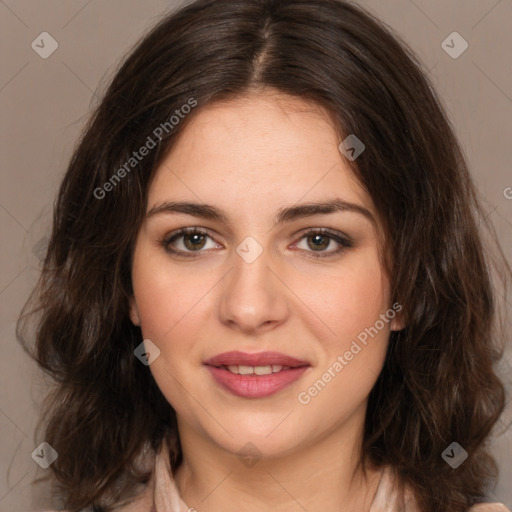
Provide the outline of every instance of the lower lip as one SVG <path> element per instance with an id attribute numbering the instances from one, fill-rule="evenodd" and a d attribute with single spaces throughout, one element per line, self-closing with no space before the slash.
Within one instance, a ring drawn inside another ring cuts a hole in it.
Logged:
<path id="1" fill-rule="evenodd" d="M 225 369 L 206 365 L 207 367 L 218 384 L 235 395 L 246 398 L 261 398 L 269 396 L 279 391 L 298 379 L 310 366 L 303 366 L 289 369 L 267 375 L 245 375 L 235 374 Z"/>

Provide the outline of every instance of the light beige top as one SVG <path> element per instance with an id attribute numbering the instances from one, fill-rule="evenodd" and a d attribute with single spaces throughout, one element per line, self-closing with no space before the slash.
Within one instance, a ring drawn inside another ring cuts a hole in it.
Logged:
<path id="1" fill-rule="evenodd" d="M 187 506 L 180 496 L 171 472 L 169 458 L 165 452 L 168 448 L 167 442 L 163 442 L 154 460 L 154 472 L 145 492 L 133 503 L 127 506 L 116 509 L 116 512 L 197 512 L 194 508 Z M 385 467 L 382 471 L 380 482 L 369 512 L 420 512 L 410 491 L 406 490 L 403 500 L 401 500 L 395 488 L 393 476 L 389 467 Z M 505 505 L 496 503 L 482 503 L 472 507 L 468 512 L 511 512 Z"/>

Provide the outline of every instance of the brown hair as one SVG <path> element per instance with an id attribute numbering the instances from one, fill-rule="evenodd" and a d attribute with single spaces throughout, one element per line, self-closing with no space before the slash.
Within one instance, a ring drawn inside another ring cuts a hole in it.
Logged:
<path id="1" fill-rule="evenodd" d="M 50 467 L 65 507 L 73 512 L 88 506 L 107 511 L 139 492 L 150 475 L 135 464 L 146 448 L 155 451 L 164 437 L 172 437 L 171 466 L 174 471 L 182 461 L 174 411 L 158 388 L 148 368 L 134 358 L 134 349 L 142 342 L 142 332 L 129 321 L 131 255 L 135 239 L 145 213 L 148 188 L 155 171 L 192 118 L 203 106 L 269 87 L 323 106 L 335 121 L 340 140 L 353 133 L 364 142 L 366 149 L 350 166 L 367 191 L 384 223 L 388 272 L 391 277 L 393 300 L 402 304 L 407 327 L 391 334 L 387 360 L 369 399 L 361 461 L 392 466 L 403 483 L 411 486 L 422 511 L 461 512 L 482 498 L 497 470 L 485 443 L 505 404 L 504 387 L 493 368 L 501 355 L 499 311 L 491 276 L 492 257 L 484 253 L 481 229 L 485 227 L 500 256 L 503 284 L 511 275 L 492 226 L 486 218 L 453 129 L 433 88 L 412 52 L 391 30 L 360 7 L 338 0 L 198 0 L 166 16 L 138 44 L 117 71 L 81 137 L 61 185 L 55 206 L 52 232 L 41 278 L 19 320 L 18 337 L 35 360 L 55 381 L 39 425 L 45 425 L 44 438 L 60 455 Z M 440 455 L 455 440 L 470 454 L 468 460 L 453 470 Z M 38 312 L 34 348 L 28 349 L 20 324 Z M 132 168 L 125 165 L 150 136 L 156 146 Z M 196 101 L 196 106 L 170 129 L 167 124 L 178 108 Z"/>

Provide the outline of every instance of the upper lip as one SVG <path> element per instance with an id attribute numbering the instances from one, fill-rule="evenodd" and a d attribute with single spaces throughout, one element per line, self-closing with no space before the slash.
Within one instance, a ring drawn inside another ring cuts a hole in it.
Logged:
<path id="1" fill-rule="evenodd" d="M 203 363 L 206 365 L 219 367 L 220 366 L 240 365 L 249 366 L 279 365 L 292 367 L 307 366 L 311 365 L 308 361 L 300 360 L 282 353 L 274 352 L 246 353 L 238 351 L 231 351 L 219 354 L 208 359 Z"/>

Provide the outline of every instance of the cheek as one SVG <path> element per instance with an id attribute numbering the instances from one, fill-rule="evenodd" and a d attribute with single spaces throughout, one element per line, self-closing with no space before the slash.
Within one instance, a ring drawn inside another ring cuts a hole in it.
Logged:
<path id="1" fill-rule="evenodd" d="M 362 332 L 373 325 L 388 308 L 389 283 L 383 273 L 376 254 L 372 251 L 360 251 L 341 265 L 341 270 L 334 272 L 306 285 L 303 292 L 311 308 L 328 328 L 324 339 L 329 352 L 343 350 Z"/>
<path id="2" fill-rule="evenodd" d="M 205 278 L 212 280 L 211 284 L 196 273 L 179 272 L 163 257 L 141 252 L 134 259 L 132 275 L 133 286 L 140 318 L 143 337 L 152 341 L 160 349 L 160 354 L 150 366 L 150 370 L 159 388 L 169 403 L 187 417 L 194 408 L 187 400 L 187 394 L 182 391 L 194 389 L 194 382 L 197 363 L 201 358 L 200 349 L 201 331 L 204 327 L 207 301 L 204 293 L 214 285 L 211 276 Z"/>
<path id="3" fill-rule="evenodd" d="M 205 336 L 211 331 L 206 328 L 211 320 L 211 302 L 209 292 L 214 292 L 218 277 L 212 272 L 192 271 L 192 263 L 189 269 L 181 268 L 169 261 L 165 253 L 159 254 L 152 250 L 141 250 L 135 254 L 132 275 L 133 286 L 141 323 L 143 337 L 152 341 L 160 349 L 160 355 L 149 367 L 157 384 L 169 403 L 186 415 L 194 408 L 183 391 L 197 388 L 197 370 L 204 353 L 204 346 L 208 341 Z"/>
<path id="4" fill-rule="evenodd" d="M 374 386 L 384 364 L 389 342 L 390 323 L 380 320 L 380 315 L 386 311 L 378 292 L 370 296 L 362 294 L 354 281 L 353 286 L 347 286 L 344 293 L 337 296 L 337 314 L 330 314 L 330 327 L 336 334 L 323 339 L 323 353 L 318 367 L 300 391 L 297 400 L 306 415 L 304 419 L 304 427 L 317 428 L 316 422 L 319 417 L 325 424 L 336 423 L 342 418 L 348 418 L 355 410 L 364 405 L 368 395 Z M 368 280 L 368 288 L 375 290 L 375 281 Z"/>
<path id="5" fill-rule="evenodd" d="M 150 247 L 146 244 L 141 244 L 135 252 L 132 271 L 132 280 L 135 298 L 140 316 L 141 328 L 144 336 L 164 343 L 168 337 L 172 338 L 176 329 L 180 323 L 185 323 L 189 329 L 189 317 L 193 317 L 199 304 L 201 298 L 211 286 L 207 280 L 212 278 L 204 275 L 199 279 L 198 275 L 185 268 L 181 271 L 169 259 L 164 251 Z"/>

